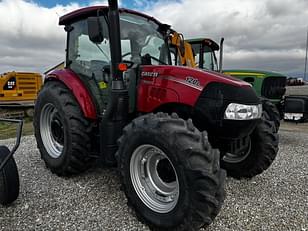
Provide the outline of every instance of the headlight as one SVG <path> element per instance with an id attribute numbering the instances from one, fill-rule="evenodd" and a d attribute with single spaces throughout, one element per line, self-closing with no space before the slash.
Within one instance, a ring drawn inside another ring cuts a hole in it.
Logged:
<path id="1" fill-rule="evenodd" d="M 234 120 L 249 120 L 261 118 L 262 112 L 262 104 L 256 105 L 248 105 L 233 103 L 230 103 L 225 111 L 224 116 L 225 119 Z"/>

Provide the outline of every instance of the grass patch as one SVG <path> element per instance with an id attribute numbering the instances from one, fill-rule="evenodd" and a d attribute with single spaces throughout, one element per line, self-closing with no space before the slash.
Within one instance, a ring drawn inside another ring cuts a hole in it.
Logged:
<path id="1" fill-rule="evenodd" d="M 0 140 L 12 138 L 16 138 L 16 131 L 17 127 L 16 124 L 9 123 L 5 122 L 0 122 Z M 33 135 L 34 132 L 32 122 L 33 124 L 32 119 L 28 118 L 25 118 L 24 121 L 22 135 L 24 136 L 29 135 Z"/>

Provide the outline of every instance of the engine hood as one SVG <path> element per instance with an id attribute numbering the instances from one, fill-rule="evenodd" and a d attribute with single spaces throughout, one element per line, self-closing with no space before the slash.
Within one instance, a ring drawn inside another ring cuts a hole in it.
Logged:
<path id="1" fill-rule="evenodd" d="M 189 67 L 157 65 L 158 66 L 148 65 L 143 65 L 141 68 L 141 77 L 150 78 L 173 78 L 174 80 L 181 81 L 186 84 L 201 90 L 210 83 L 215 82 L 222 83 L 233 86 L 243 88 L 249 88 L 252 86 L 246 82 L 236 78 L 220 73 L 193 68 Z"/>

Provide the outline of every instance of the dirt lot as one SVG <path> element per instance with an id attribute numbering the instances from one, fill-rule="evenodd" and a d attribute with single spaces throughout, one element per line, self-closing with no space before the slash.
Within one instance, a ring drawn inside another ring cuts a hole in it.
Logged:
<path id="1" fill-rule="evenodd" d="M 23 138 L 21 146 L 16 154 L 16 158 L 20 173 L 21 181 L 21 194 L 17 201 L 10 207 L 0 207 L 0 230 L 111 230 L 148 230 L 147 226 L 139 222 L 127 206 L 124 194 L 120 189 L 120 184 L 117 171 L 113 169 L 92 169 L 86 173 L 72 178 L 59 178 L 49 172 L 45 167 L 39 156 L 33 136 L 28 136 Z M 281 230 L 308 231 L 308 223 L 308 124 L 283 123 L 280 132 L 280 150 L 276 159 L 273 164 L 267 171 L 251 180 L 242 180 L 238 181 L 231 178 L 227 178 L 227 196 L 222 211 L 208 230 L 213 231 L 232 230 L 236 231 L 259 230 L 274 231 Z M 13 140 L 0 141 L 5 144 L 13 142 Z"/>

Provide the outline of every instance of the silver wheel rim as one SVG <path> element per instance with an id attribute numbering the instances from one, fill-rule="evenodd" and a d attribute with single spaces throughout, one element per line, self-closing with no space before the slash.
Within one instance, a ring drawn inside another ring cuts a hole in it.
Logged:
<path id="1" fill-rule="evenodd" d="M 63 148 L 63 144 L 60 143 L 55 136 L 52 131 L 52 124 L 55 120 L 58 112 L 56 108 L 53 104 L 49 103 L 45 105 L 44 106 L 41 111 L 40 122 L 40 128 L 41 138 L 45 148 L 50 157 L 54 158 L 58 158 L 61 156 Z"/>
<path id="2" fill-rule="evenodd" d="M 163 151 L 152 145 L 146 144 L 138 147 L 132 154 L 130 162 L 130 175 L 134 189 L 142 202 L 150 209 L 158 213 L 169 213 L 177 204 L 179 196 L 179 184 L 177 174 L 172 163 Z"/>
<path id="3" fill-rule="evenodd" d="M 227 162 L 228 163 L 239 163 L 246 159 L 249 155 L 251 151 L 251 141 L 250 139 L 249 144 L 246 150 L 242 153 L 238 155 L 236 155 L 231 153 L 227 153 L 222 157 L 223 161 Z"/>

